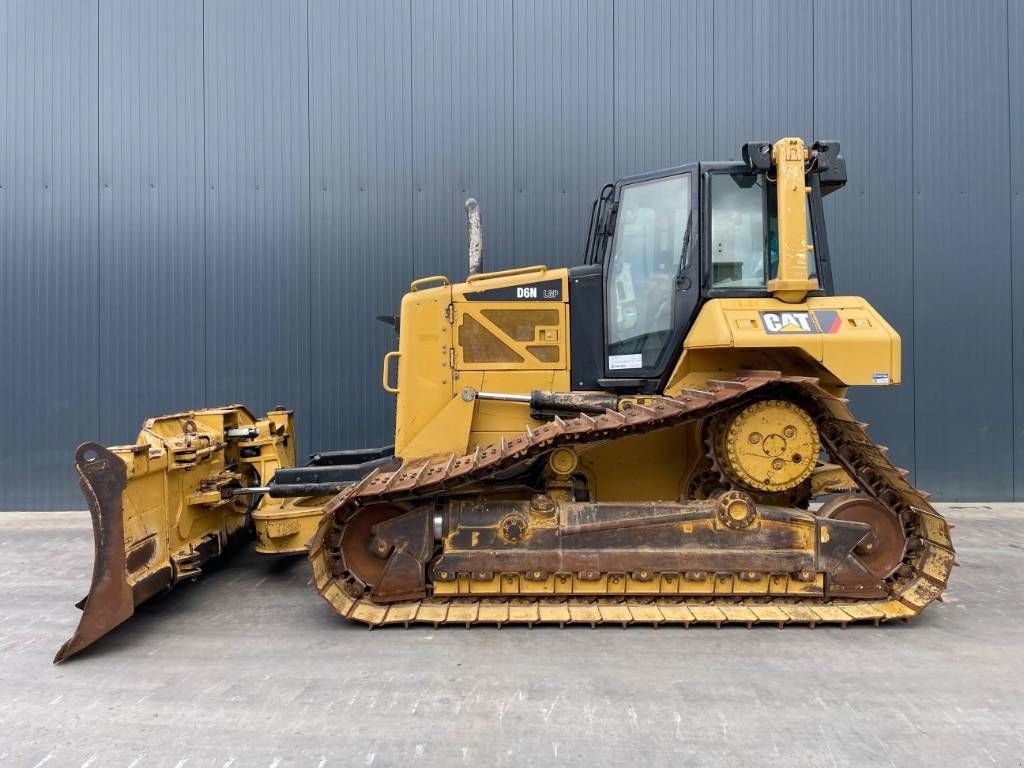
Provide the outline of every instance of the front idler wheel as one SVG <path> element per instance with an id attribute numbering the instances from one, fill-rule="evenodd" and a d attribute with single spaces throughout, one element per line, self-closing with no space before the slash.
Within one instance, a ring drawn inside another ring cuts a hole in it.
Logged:
<path id="1" fill-rule="evenodd" d="M 359 509 L 347 520 L 341 533 L 339 548 L 349 592 L 354 597 L 366 594 L 376 602 L 390 602 L 425 597 L 425 567 L 433 548 L 433 533 L 429 508 L 409 510 L 402 506 L 388 503 L 378 503 Z"/>
<path id="2" fill-rule="evenodd" d="M 830 590 L 838 595 L 869 597 L 882 595 L 887 592 L 886 582 L 901 566 L 906 552 L 907 538 L 902 524 L 897 515 L 877 500 L 862 494 L 846 494 L 826 502 L 818 512 L 820 517 L 838 521 L 859 523 L 868 526 L 869 532 L 855 547 L 841 568 L 831 575 Z"/>
<path id="3" fill-rule="evenodd" d="M 872 532 L 854 549 L 854 553 L 873 575 L 882 580 L 890 577 L 903 561 L 907 543 L 906 535 L 898 516 L 879 502 L 863 494 L 846 494 L 826 502 L 818 512 L 821 517 L 838 520 L 864 523 L 870 526 Z"/>
<path id="4" fill-rule="evenodd" d="M 378 524 L 397 517 L 407 511 L 403 508 L 396 505 L 382 503 L 360 508 L 345 524 L 341 537 L 341 549 L 346 569 L 367 587 L 372 589 L 380 580 L 390 554 L 390 549 L 376 534 L 375 530 Z"/>

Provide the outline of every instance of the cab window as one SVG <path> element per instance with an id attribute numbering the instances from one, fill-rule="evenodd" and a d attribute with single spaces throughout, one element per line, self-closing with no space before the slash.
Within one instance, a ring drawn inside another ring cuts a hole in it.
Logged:
<path id="1" fill-rule="evenodd" d="M 691 209 L 690 196 L 690 174 L 684 174 L 630 185 L 622 189 L 617 216 L 607 286 L 608 328 L 608 367 L 610 371 L 649 368 L 655 366 L 672 333 L 675 283 L 687 243 Z"/>
<path id="2" fill-rule="evenodd" d="M 763 183 L 757 183 L 764 177 L 751 174 L 711 174 L 710 179 L 711 204 L 710 245 L 713 288 L 763 289 L 765 285 L 766 263 L 765 203 Z"/>
<path id="3" fill-rule="evenodd" d="M 768 184 L 766 197 L 764 174 L 714 174 L 710 175 L 711 203 L 710 245 L 713 289 L 766 289 L 766 280 L 777 277 L 779 257 L 777 206 L 774 182 Z M 809 277 L 816 277 L 816 260 L 812 253 L 809 262 Z M 807 214 L 808 242 L 813 245 L 813 237 L 808 203 Z M 766 209 L 767 213 L 767 231 L 765 225 Z"/>

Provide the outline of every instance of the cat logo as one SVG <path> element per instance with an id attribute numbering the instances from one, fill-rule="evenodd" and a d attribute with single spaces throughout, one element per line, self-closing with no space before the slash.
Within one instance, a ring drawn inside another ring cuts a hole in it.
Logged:
<path id="1" fill-rule="evenodd" d="M 816 334 L 820 332 L 813 323 L 807 311 L 801 312 L 760 312 L 761 320 L 766 333 L 771 334 Z"/>
<path id="2" fill-rule="evenodd" d="M 537 299 L 537 287 L 516 287 L 516 298 L 520 298 Z"/>

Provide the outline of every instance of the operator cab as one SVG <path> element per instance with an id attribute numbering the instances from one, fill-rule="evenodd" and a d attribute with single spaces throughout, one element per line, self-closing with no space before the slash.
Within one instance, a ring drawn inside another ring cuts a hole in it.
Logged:
<path id="1" fill-rule="evenodd" d="M 570 318 L 573 337 L 571 367 L 573 389 L 643 392 L 660 391 L 677 359 L 687 332 L 703 303 L 712 297 L 770 297 L 769 281 L 778 277 L 779 251 L 776 187 L 765 153 L 770 144 L 756 142 L 744 145 L 744 162 L 695 163 L 625 178 L 605 186 L 592 208 L 584 265 L 570 269 Z M 845 167 L 837 142 L 819 142 L 812 146 L 814 160 L 807 166 L 807 228 L 813 256 L 808 262 L 808 277 L 816 278 L 820 287 L 808 295 L 832 295 L 833 288 L 821 198 L 846 183 Z"/>

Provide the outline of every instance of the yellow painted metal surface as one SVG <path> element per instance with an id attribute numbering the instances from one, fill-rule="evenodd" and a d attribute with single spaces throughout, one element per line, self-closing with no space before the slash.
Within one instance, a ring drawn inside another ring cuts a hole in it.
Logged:
<path id="1" fill-rule="evenodd" d="M 451 358 L 452 352 L 452 324 L 449 319 L 452 290 L 445 279 L 445 284 L 411 291 L 404 296 L 401 303 L 395 439 L 396 453 L 403 456 L 409 445 L 449 402 L 453 395 Z M 440 278 L 430 278 L 436 283 Z"/>
<path id="2" fill-rule="evenodd" d="M 460 372 L 460 384 L 482 391 L 527 394 L 534 390 L 567 391 L 569 387 L 568 371 L 539 371 L 514 371 Z M 531 418 L 529 406 L 525 404 L 496 401 L 477 401 L 472 424 L 471 447 L 491 441 L 484 437 L 490 433 L 501 434 L 511 434 L 522 430 L 524 424 L 537 425 L 542 423 Z"/>
<path id="3" fill-rule="evenodd" d="M 534 390 L 568 391 L 570 338 L 567 308 L 567 270 L 538 266 L 472 276 L 467 282 L 452 285 L 432 277 L 432 283 L 407 294 L 402 301 L 398 366 L 395 453 L 406 460 L 448 453 L 460 454 L 522 430 L 524 423 L 541 424 L 530 418 L 528 406 L 517 403 L 463 400 L 462 393 L 466 386 L 478 391 L 527 394 Z M 558 299 L 521 301 L 478 300 L 483 293 L 553 281 L 558 283 Z"/>
<path id="4" fill-rule="evenodd" d="M 588 596 L 613 595 L 686 595 L 727 596 L 740 595 L 747 597 L 768 594 L 814 596 L 824 593 L 824 579 L 822 574 L 812 574 L 804 581 L 789 575 L 762 576 L 741 580 L 725 574 L 715 575 L 680 574 L 675 572 L 662 574 L 651 572 L 643 580 L 624 573 L 604 574 L 597 578 L 583 579 L 578 574 L 568 573 L 545 574 L 539 579 L 530 574 L 502 573 L 480 578 L 463 575 L 456 579 L 435 582 L 433 593 L 438 597 L 481 595 L 565 595 Z"/>
<path id="5" fill-rule="evenodd" d="M 251 515 L 257 539 L 256 550 L 261 553 L 272 554 L 296 553 L 305 552 L 323 513 L 323 509 L 330 500 L 329 496 L 276 499 L 266 496 Z"/>
<path id="6" fill-rule="evenodd" d="M 455 454 L 460 455 L 467 451 L 471 426 L 474 416 L 474 402 L 468 402 L 456 395 L 449 395 L 447 399 L 436 413 L 406 442 L 400 445 L 396 441 L 396 454 L 407 460 L 443 454 Z M 432 414 L 422 414 L 426 417 Z M 407 429 L 407 434 L 412 431 Z"/>
<path id="7" fill-rule="evenodd" d="M 818 432 L 810 415 L 796 404 L 785 401 L 770 399 L 757 402 L 731 415 L 716 433 L 716 454 L 726 474 L 748 487 L 770 492 L 778 492 L 794 488 L 809 476 L 816 466 L 820 449 Z"/>
<path id="8" fill-rule="evenodd" d="M 697 460 L 705 454 L 696 425 L 686 425 L 619 439 L 584 449 L 579 454 L 579 471 L 585 475 L 595 498 L 604 501 L 642 501 L 675 500 L 685 493 L 687 481 Z"/>
<path id="9" fill-rule="evenodd" d="M 818 289 L 818 280 L 809 276 L 809 256 L 814 247 L 809 242 L 807 228 L 807 198 L 810 188 L 806 186 L 806 163 L 808 159 L 808 152 L 801 138 L 782 138 L 773 145 L 772 154 L 776 183 L 779 253 L 778 275 L 768 282 L 768 289 L 777 299 L 789 303 L 801 302 L 808 293 Z"/>
<path id="10" fill-rule="evenodd" d="M 568 368 L 567 341 L 567 305 L 560 302 L 538 302 L 534 305 L 509 301 L 492 302 L 460 302 L 455 305 L 455 364 L 457 370 L 562 370 Z M 477 346 L 471 342 L 483 338 L 484 344 Z"/>
<path id="11" fill-rule="evenodd" d="M 465 301 L 468 295 L 488 290 L 503 288 L 541 281 L 554 280 L 562 281 L 562 296 L 566 297 L 566 284 L 568 271 L 564 268 L 548 269 L 544 264 L 524 267 L 469 276 L 466 282 L 453 285 L 453 297 L 455 301 Z"/>
<path id="12" fill-rule="evenodd" d="M 160 570 L 173 566 L 177 579 L 187 574 L 193 551 L 202 546 L 219 550 L 244 526 L 249 497 L 224 498 L 223 491 L 232 487 L 265 484 L 278 468 L 295 465 L 294 430 L 291 411 L 272 411 L 259 420 L 239 405 L 152 418 L 145 423 L 134 445 L 109 449 L 126 464 L 128 484 L 121 496 L 128 583 L 133 586 Z M 267 498 L 256 530 L 269 525 L 279 501 Z M 312 532 L 321 510 L 309 508 L 305 528 L 306 540 L 289 551 L 301 551 Z M 257 435 L 248 439 L 224 441 L 225 431 L 232 428 L 253 428 Z M 263 551 L 279 551 L 269 546 Z"/>
<path id="13" fill-rule="evenodd" d="M 685 340 L 683 353 L 670 377 L 666 390 L 670 395 L 715 371 L 772 368 L 786 372 L 822 376 L 824 383 L 836 387 L 855 385 L 891 385 L 901 383 L 900 336 L 865 299 L 858 297 L 812 297 L 799 304 L 785 303 L 773 298 L 714 299 L 705 303 Z"/>

